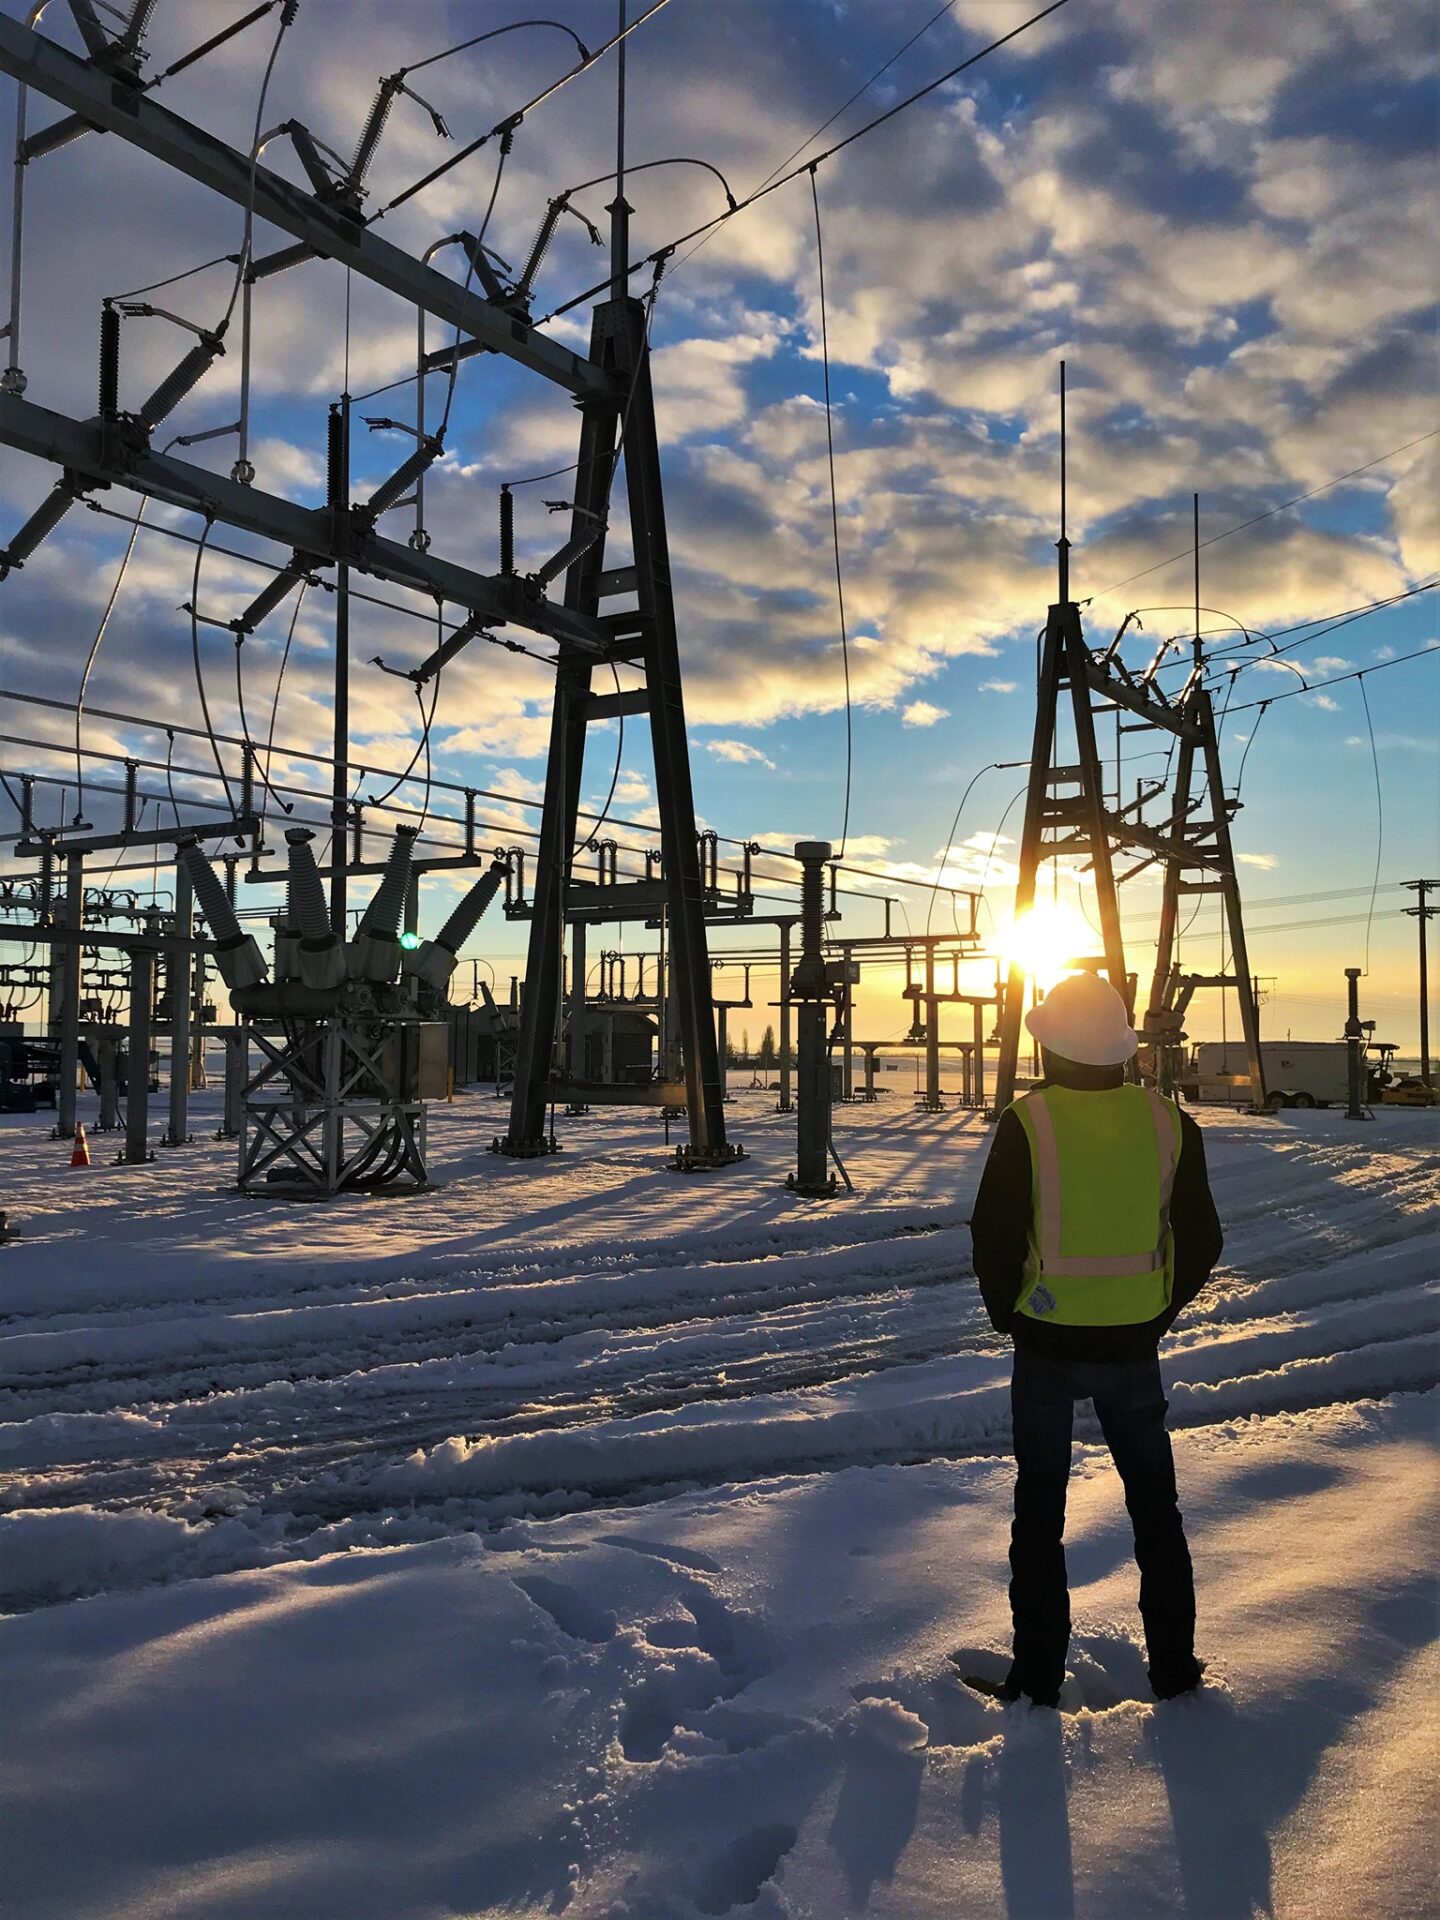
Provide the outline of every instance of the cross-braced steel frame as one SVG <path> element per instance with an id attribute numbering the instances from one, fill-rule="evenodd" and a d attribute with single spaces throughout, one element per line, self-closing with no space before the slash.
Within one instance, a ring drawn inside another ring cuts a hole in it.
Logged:
<path id="1" fill-rule="evenodd" d="M 468 637 L 487 625 L 518 624 L 557 642 L 557 680 L 527 977 L 507 1149 L 525 1156 L 545 1149 L 545 1106 L 552 1077 L 562 949 L 586 727 L 615 712 L 648 712 L 661 828 L 664 894 L 691 1140 L 677 1158 L 682 1166 L 721 1166 L 737 1155 L 726 1139 L 662 488 L 643 308 L 616 287 L 596 311 L 589 355 L 578 355 L 535 328 L 511 292 L 460 284 L 375 235 L 352 202 L 320 185 L 308 193 L 159 104 L 140 82 L 133 63 L 109 57 L 98 29 L 84 59 L 14 19 L 0 16 L 0 71 L 60 104 L 75 120 L 66 138 L 86 131 L 117 136 L 294 237 L 296 258 L 328 257 L 455 327 L 461 344 L 430 366 L 488 351 L 502 354 L 573 395 L 582 412 L 581 461 L 573 512 L 576 537 L 604 525 L 622 441 L 635 564 L 605 573 L 603 534 L 568 566 L 562 604 L 546 597 L 544 578 L 519 575 L 508 563 L 489 576 L 377 533 L 374 513 L 335 498 L 315 510 L 155 450 L 146 419 L 119 406 L 112 325 L 109 361 L 102 350 L 102 410 L 95 420 L 72 419 L 23 398 L 23 380 L 0 391 L 0 441 L 61 468 L 54 492 L 29 523 L 37 540 L 79 499 L 114 485 L 189 510 L 287 547 L 292 582 L 319 568 L 356 569 L 460 606 Z M 626 693 L 591 693 L 591 669 L 617 660 L 639 668 L 643 685 Z M 603 599 L 634 594 L 634 612 L 601 613 Z M 622 186 L 613 213 L 623 261 L 626 215 Z M 24 564 L 14 544 L 0 564 Z"/>

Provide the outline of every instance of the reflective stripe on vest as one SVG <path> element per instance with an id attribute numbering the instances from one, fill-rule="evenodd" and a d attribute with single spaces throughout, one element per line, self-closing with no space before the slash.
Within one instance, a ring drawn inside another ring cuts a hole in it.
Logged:
<path id="1" fill-rule="evenodd" d="M 1031 1145 L 1033 1167 L 1031 1245 L 1019 1310 L 1069 1324 L 1127 1324 L 1154 1318 L 1169 1301 L 1173 1258 L 1168 1218 L 1180 1144 L 1178 1109 L 1151 1090 L 1126 1086 L 1097 1092 L 1047 1087 L 1024 1097 L 1014 1107 Z M 1065 1219 L 1066 1176 L 1073 1201 L 1080 1181 L 1080 1218 Z"/>

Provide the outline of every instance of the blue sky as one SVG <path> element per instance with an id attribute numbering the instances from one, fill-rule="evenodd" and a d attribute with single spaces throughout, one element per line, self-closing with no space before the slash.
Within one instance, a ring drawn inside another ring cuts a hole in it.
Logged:
<path id="1" fill-rule="evenodd" d="M 1304 8 L 1081 0 L 821 169 L 840 525 L 850 631 L 854 765 L 850 852 L 877 872 L 933 877 L 962 787 L 981 766 L 1029 752 L 1035 632 L 1052 592 L 1057 508 L 1055 370 L 1069 363 L 1071 538 L 1090 633 L 1107 640 L 1130 610 L 1183 603 L 1189 594 L 1190 493 L 1205 537 L 1379 461 L 1203 553 L 1203 600 L 1243 623 L 1287 628 L 1436 577 L 1440 439 L 1433 353 L 1436 25 L 1419 0 L 1315 0 Z M 652 325 L 698 806 L 722 833 L 839 839 L 845 753 L 819 358 L 819 300 L 809 180 L 762 201 L 667 273 Z M 629 82 L 631 160 L 698 155 L 721 167 L 739 195 L 754 188 L 937 11 L 932 0 L 675 0 L 633 37 Z M 1287 700 L 1266 712 L 1246 769 L 1237 825 L 1258 971 L 1277 982 L 1270 1018 L 1301 1036 L 1338 1031 L 1344 965 L 1363 961 L 1378 812 L 1368 731 L 1356 682 Z M 116 142 L 92 136 L 29 169 L 24 359 L 31 399 L 84 416 L 92 410 L 98 303 L 238 244 L 238 214 Z M 378 76 L 526 12 L 509 0 L 303 0 L 264 117 L 296 117 L 348 154 Z M 1437 871 L 1436 663 L 1401 665 L 1368 681 L 1385 808 L 1377 913 L 1370 932 L 1369 1010 L 1402 1043 L 1413 1044 L 1414 926 L 1390 882 Z M 254 449 L 258 485 L 314 500 L 328 403 L 345 379 L 345 274 L 328 262 L 269 281 L 256 297 Z M 576 421 L 567 401 L 489 358 L 469 363 L 458 386 L 446 459 L 430 480 L 427 520 L 439 550 L 493 567 L 498 483 L 573 460 Z M 0 596 L 0 669 L 7 687 L 70 700 L 123 551 L 125 527 L 77 512 Z M 143 532 L 95 667 L 92 705 L 198 724 L 187 619 L 193 552 Z M 444 678 L 433 742 L 444 777 L 531 798 L 542 778 L 550 676 L 531 659 L 473 646 Z M 613 72 L 602 65 L 542 106 L 520 129 L 487 238 L 509 260 L 526 251 L 546 198 L 612 164 Z M 415 84 L 467 139 L 568 64 L 560 35 L 528 29 L 428 69 Z M 357 751 L 403 767 L 415 748 L 404 684 L 360 664 L 378 652 L 402 666 L 429 650 L 421 622 L 357 608 L 354 703 Z M 823 136 L 822 146 L 1026 16 L 1011 0 L 960 0 Z M 273 27 L 268 20 L 161 96 L 243 148 Z M 1320 680 L 1424 647 L 1436 633 L 1433 595 L 1320 638 L 1290 657 Z M 276 737 L 325 750 L 331 604 L 312 593 L 297 625 Z M 1000 919 L 1019 808 L 992 842 L 1021 774 L 987 773 L 976 785 L 945 874 L 983 883 Z M 698 168 L 665 168 L 631 178 L 637 254 L 708 218 L 724 204 L 717 182 Z M 493 182 L 489 149 L 381 223 L 391 240 L 418 250 L 481 217 Z M 403 377 L 415 328 L 399 304 L 359 283 L 350 287 L 349 379 L 353 391 Z M 426 114 L 403 97 L 380 148 L 373 208 L 445 155 Z M 605 265 L 577 222 L 565 222 L 537 286 L 538 314 L 597 278 Z M 130 405 L 177 356 L 179 337 L 160 320 L 127 321 L 124 386 Z M 234 10 L 159 0 L 151 66 L 162 66 Z M 238 382 L 231 353 L 173 419 L 192 432 L 233 418 Z M 259 574 L 211 554 L 201 574 L 204 609 L 227 619 L 256 590 Z M 563 496 L 564 479 L 519 494 L 522 564 L 533 566 L 560 542 L 540 499 Z M 628 730 L 614 809 L 643 824 L 652 789 L 642 728 Z M 283 617 L 246 645 L 249 705 L 265 714 L 285 635 Z M 0 503 L 14 524 L 49 478 L 20 455 L 0 454 Z M 232 268 L 172 288 L 178 312 L 209 323 L 224 309 Z M 217 724 L 234 729 L 233 661 L 222 635 L 205 642 Z M 1126 900 L 1132 962 L 1143 975 L 1157 894 L 1138 885 Z M 405 444 L 391 435 L 356 439 L 356 491 L 382 476 Z M 94 747 L 164 755 L 164 735 L 87 721 Z M 880 1035 L 905 1025 L 892 980 L 867 986 L 863 1025 Z M 615 734 L 594 732 L 586 792 L 603 800 L 614 766 Z M 1141 663 L 1184 612 L 1148 611 L 1125 657 Z M 1242 674 L 1233 708 L 1299 686 L 1277 669 Z M 507 973 L 523 929 L 489 926 L 476 945 Z M 564 15 L 592 46 L 614 27 L 608 0 Z M 64 740 L 61 717 L 7 709 L 7 731 Z M 1227 716 L 1222 749 L 1233 782 L 1255 712 Z M 75 43 L 67 8 L 54 0 L 42 29 Z M 856 900 L 846 928 L 873 930 L 878 905 Z M 194 450 L 223 472 L 233 441 Z M 8 747 L 6 765 L 64 762 Z M 553 330 L 583 344 L 582 311 Z M 525 812 L 490 804 L 497 833 Z M 604 187 L 579 198 L 603 223 Z M 295 174 L 284 141 L 265 163 Z"/>

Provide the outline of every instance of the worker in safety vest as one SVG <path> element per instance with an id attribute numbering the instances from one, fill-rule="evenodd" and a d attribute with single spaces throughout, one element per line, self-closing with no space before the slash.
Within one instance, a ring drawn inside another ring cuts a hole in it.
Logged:
<path id="1" fill-rule="evenodd" d="M 1202 1674 L 1194 1653 L 1195 1587 L 1177 1493 L 1156 1344 L 1202 1288 L 1221 1252 L 1222 1234 L 1209 1187 L 1201 1131 L 1173 1102 L 1124 1079 L 1138 1042 L 1119 993 L 1095 974 L 1081 973 L 1062 980 L 1025 1021 L 1041 1048 L 1045 1077 L 1001 1115 L 971 1220 L 975 1270 L 991 1322 L 1013 1338 L 1012 1419 L 1017 1475 L 1010 1555 L 1014 1661 L 999 1695 L 1056 1707 L 1065 1672 L 1070 1619 L 1063 1537 L 1074 1401 L 1090 1399 L 1123 1484 L 1133 1527 L 1151 1686 L 1161 1700 L 1193 1691 Z"/>

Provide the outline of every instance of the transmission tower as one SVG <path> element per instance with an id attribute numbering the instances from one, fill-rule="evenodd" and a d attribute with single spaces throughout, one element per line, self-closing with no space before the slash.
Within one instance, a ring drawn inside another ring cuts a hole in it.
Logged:
<path id="1" fill-rule="evenodd" d="M 1035 726 L 1015 898 L 1016 920 L 1032 909 L 1041 862 L 1080 855 L 1094 876 L 1105 972 L 1134 1016 L 1136 984 L 1126 967 L 1117 888 L 1158 862 L 1164 865 L 1165 879 L 1156 967 L 1144 1024 L 1147 1075 L 1164 1088 L 1174 1084 L 1185 1011 L 1197 987 L 1233 988 L 1237 993 L 1253 1105 L 1264 1105 L 1265 1093 L 1256 1004 L 1229 828 L 1236 803 L 1225 795 L 1212 705 L 1203 681 L 1204 664 L 1197 625 L 1191 673 L 1177 696 L 1167 696 L 1155 678 L 1170 649 L 1166 641 L 1143 673 L 1132 674 L 1118 655 L 1125 628 L 1098 653 L 1088 644 L 1070 588 L 1066 506 L 1065 368 L 1061 363 L 1061 507 L 1057 600 L 1049 609 L 1041 650 Z M 1170 814 L 1162 829 L 1144 822 L 1143 809 L 1162 789 L 1152 785 L 1128 805 L 1107 796 L 1096 738 L 1096 719 L 1113 713 L 1125 731 L 1166 734 L 1176 747 L 1176 783 Z M 1181 975 L 1174 959 L 1180 897 L 1198 893 L 1218 893 L 1224 905 L 1232 963 L 1217 975 Z M 997 1113 L 1014 1099 L 1026 980 L 1020 963 L 1012 963 L 1004 995 L 996 1091 Z M 1055 764 L 1062 709 L 1069 701 L 1076 758 Z M 1143 856 L 1117 875 L 1116 853 Z"/>

